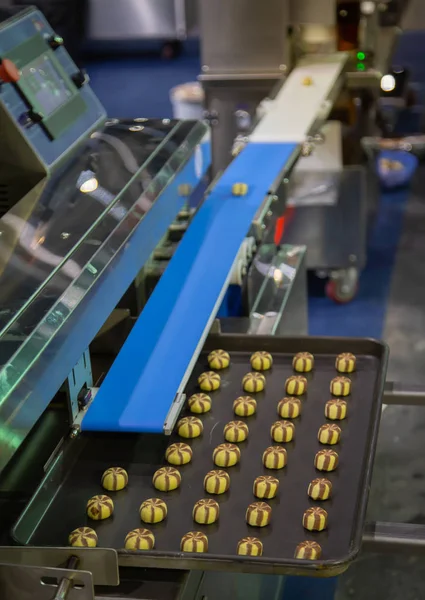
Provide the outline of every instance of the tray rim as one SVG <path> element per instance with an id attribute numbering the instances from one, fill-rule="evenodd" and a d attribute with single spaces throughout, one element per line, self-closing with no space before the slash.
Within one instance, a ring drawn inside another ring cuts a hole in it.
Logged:
<path id="1" fill-rule="evenodd" d="M 376 357 L 380 360 L 375 388 L 375 397 L 372 407 L 370 426 L 368 434 L 370 441 L 370 451 L 366 456 L 361 487 L 364 491 L 359 496 L 358 510 L 352 524 L 355 531 L 352 542 L 352 547 L 348 554 L 342 558 L 319 561 L 303 561 L 293 558 L 278 561 L 272 558 L 262 557 L 249 558 L 236 555 L 198 554 L 177 552 L 165 552 L 157 550 L 145 551 L 128 551 L 124 549 L 116 549 L 119 565 L 126 566 L 160 568 L 208 570 L 270 574 L 288 574 L 321 577 L 330 577 L 342 574 L 356 558 L 361 549 L 362 539 L 380 423 L 380 417 L 390 348 L 386 342 L 372 338 L 337 337 L 331 336 L 294 336 L 286 337 L 237 334 L 210 334 L 206 340 L 199 356 L 211 347 L 217 348 L 218 342 L 225 349 L 226 342 L 245 342 L 246 347 L 238 351 L 254 352 L 261 347 L 283 343 L 287 344 L 300 343 L 310 344 L 310 349 L 314 351 L 311 344 L 319 344 L 324 341 L 333 344 L 338 342 L 345 347 L 369 343 L 376 352 L 368 354 Z M 31 543 L 22 543 L 17 536 L 16 532 L 32 503 L 48 481 L 50 474 L 61 458 L 66 458 L 73 440 L 69 440 L 69 444 L 64 445 L 15 523 L 10 534 L 14 543 L 18 545 L 31 546 Z M 293 351 L 279 350 L 275 348 L 274 353 L 288 354 Z M 84 432 L 84 437 L 89 437 L 91 432 Z M 77 460 L 79 454 L 72 459 Z M 240 568 L 234 569 L 237 564 Z"/>

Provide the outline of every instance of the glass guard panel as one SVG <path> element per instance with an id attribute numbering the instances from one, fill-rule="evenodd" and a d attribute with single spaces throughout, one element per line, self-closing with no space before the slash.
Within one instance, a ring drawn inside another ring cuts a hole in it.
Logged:
<path id="1" fill-rule="evenodd" d="M 282 245 L 278 250 L 274 244 L 265 244 L 259 250 L 251 267 L 249 280 L 251 288 L 248 292 L 255 297 L 255 290 L 259 289 L 250 314 L 250 322 L 249 333 L 253 334 L 274 335 L 277 329 L 290 294 L 298 270 L 304 257 L 306 250 L 305 246 Z"/>
<path id="2" fill-rule="evenodd" d="M 0 403 L 4 401 L 21 380 L 46 346 L 77 307 L 118 251 L 150 210 L 158 197 L 182 166 L 187 162 L 206 131 L 206 125 L 197 122 L 153 121 L 139 119 L 134 121 L 109 121 L 104 129 L 94 133 L 75 159 L 49 181 L 40 195 L 31 200 L 24 198 L 25 210 L 19 203 L 0 220 L 0 243 L 3 247 L 0 274 L 1 303 L 0 318 Z"/>

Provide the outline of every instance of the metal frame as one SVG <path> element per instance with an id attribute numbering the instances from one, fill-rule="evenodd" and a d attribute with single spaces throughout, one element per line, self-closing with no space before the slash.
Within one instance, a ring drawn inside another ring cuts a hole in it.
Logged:
<path id="1" fill-rule="evenodd" d="M 384 522 L 366 522 L 363 538 L 363 550 L 371 551 L 375 552 L 379 551 L 390 552 L 404 552 L 408 549 L 410 553 L 417 554 L 425 554 L 425 525 L 419 524 Z M 386 382 L 383 400 L 385 404 L 407 406 L 421 406 L 425 407 L 425 389 L 422 388 L 406 387 L 401 384 L 390 382 Z"/>

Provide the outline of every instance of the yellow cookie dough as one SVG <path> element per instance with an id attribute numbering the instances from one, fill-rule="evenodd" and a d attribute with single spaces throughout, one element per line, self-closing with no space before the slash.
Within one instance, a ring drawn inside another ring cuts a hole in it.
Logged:
<path id="1" fill-rule="evenodd" d="M 120 467 L 112 467 L 103 472 L 101 483 L 105 490 L 112 491 L 116 491 L 124 489 L 128 483 L 128 475 L 126 470 Z"/>
<path id="2" fill-rule="evenodd" d="M 192 515 L 195 522 L 199 524 L 207 525 L 215 523 L 219 517 L 219 504 L 215 500 L 211 499 L 203 499 L 196 502 L 194 507 Z"/>
<path id="3" fill-rule="evenodd" d="M 208 356 L 208 360 L 209 366 L 212 369 L 220 370 L 228 367 L 230 363 L 230 356 L 228 352 L 223 350 L 216 350 L 211 352 Z"/>
<path id="4" fill-rule="evenodd" d="M 189 399 L 188 404 L 189 408 L 192 413 L 201 414 L 208 412 L 211 410 L 212 403 L 211 399 L 209 395 L 202 393 L 192 395 Z"/>
<path id="5" fill-rule="evenodd" d="M 152 524 L 162 522 L 166 518 L 168 510 L 165 502 L 161 499 L 156 498 L 152 498 L 144 501 L 141 505 L 139 511 L 141 520 L 146 523 Z"/>
<path id="6" fill-rule="evenodd" d="M 272 367 L 273 361 L 272 355 L 268 352 L 264 351 L 257 351 L 251 356 L 250 360 L 252 368 L 257 371 L 263 371 L 268 370 Z"/>
<path id="7" fill-rule="evenodd" d="M 257 403 L 255 399 L 249 396 L 241 396 L 236 399 L 233 404 L 233 409 L 235 414 L 242 417 L 252 416 L 256 411 L 257 407 Z"/>
<path id="8" fill-rule="evenodd" d="M 96 520 L 103 520 L 108 518 L 112 515 L 114 510 L 114 506 L 113 502 L 111 498 L 105 495 L 96 495 L 89 500 L 87 504 L 87 514 L 91 519 Z"/>
<path id="9" fill-rule="evenodd" d="M 187 464 L 191 461 L 193 453 L 191 447 L 184 443 L 174 443 L 167 448 L 165 455 L 166 460 L 170 464 L 179 466 L 182 465 Z"/>
<path id="10" fill-rule="evenodd" d="M 260 373 L 256 372 L 252 372 L 245 375 L 242 381 L 243 388 L 246 392 L 250 393 L 254 393 L 263 391 L 265 387 L 266 380 L 264 376 Z"/>
<path id="11" fill-rule="evenodd" d="M 68 539 L 69 545 L 75 547 L 97 547 L 98 537 L 95 531 L 88 527 L 80 527 L 71 532 Z"/>
<path id="12" fill-rule="evenodd" d="M 203 426 L 202 422 L 199 418 L 195 417 L 184 417 L 178 421 L 177 426 L 177 432 L 180 437 L 187 438 L 194 438 L 198 437 L 202 434 L 203 430 Z"/>
<path id="13" fill-rule="evenodd" d="M 201 390 L 206 391 L 214 391 L 219 389 L 221 382 L 221 378 L 219 374 L 213 371 L 209 371 L 201 374 L 198 379 L 198 383 Z"/>
<path id="14" fill-rule="evenodd" d="M 153 534 L 150 530 L 142 528 L 138 528 L 133 530 L 128 533 L 125 539 L 125 550 L 150 550 L 154 548 L 155 542 L 155 538 Z"/>
<path id="15" fill-rule="evenodd" d="M 176 489 L 180 486 L 181 482 L 181 476 L 180 472 L 176 469 L 172 467 L 163 467 L 156 471 L 153 477 L 153 483 L 154 487 L 160 491 L 166 492 L 171 491 Z"/>

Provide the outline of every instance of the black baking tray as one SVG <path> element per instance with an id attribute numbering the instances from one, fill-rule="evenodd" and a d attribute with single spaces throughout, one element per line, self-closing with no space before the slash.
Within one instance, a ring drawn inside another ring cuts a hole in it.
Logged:
<path id="1" fill-rule="evenodd" d="M 221 389 L 212 393 L 213 405 L 211 412 L 201 416 L 205 430 L 200 438 L 188 441 L 193 450 L 193 463 L 181 467 L 182 485 L 178 490 L 167 493 L 156 492 L 151 482 L 154 471 L 165 463 L 164 453 L 168 444 L 179 438 L 174 434 L 169 438 L 162 435 L 140 434 L 83 433 L 61 452 L 13 530 L 13 538 L 17 543 L 41 546 L 65 546 L 70 532 L 76 527 L 89 525 L 98 532 L 99 546 L 117 548 L 120 564 L 137 566 L 326 576 L 337 575 L 344 571 L 360 549 L 378 431 L 388 355 L 387 345 L 377 341 L 357 338 L 281 338 L 266 336 L 222 335 L 209 337 L 193 371 L 186 390 L 188 396 L 198 391 L 197 378 L 207 367 L 207 352 L 221 347 L 231 353 L 231 366 L 221 373 L 222 381 Z M 246 419 L 250 431 L 248 439 L 240 445 L 242 456 L 240 464 L 230 468 L 231 488 L 226 494 L 215 497 L 220 505 L 220 519 L 215 525 L 203 526 L 194 523 L 191 516 L 194 503 L 207 495 L 203 488 L 203 477 L 213 467 L 212 450 L 223 441 L 223 425 L 235 418 L 232 407 L 234 399 L 243 393 L 241 382 L 243 375 L 250 371 L 249 356 L 256 350 L 269 350 L 274 357 L 273 369 L 266 373 L 266 391 L 255 394 L 258 403 L 257 414 Z M 338 423 L 342 430 L 341 442 L 333 447 L 339 454 L 340 462 L 337 471 L 325 475 L 333 482 L 333 499 L 321 503 L 312 501 L 307 495 L 308 482 L 320 475 L 313 463 L 316 452 L 323 448 L 317 440 L 318 429 L 325 422 L 324 407 L 330 397 L 329 382 L 336 375 L 335 356 L 346 350 L 357 355 L 357 371 L 351 375 L 352 391 L 348 399 L 348 419 Z M 269 471 L 262 466 L 262 451 L 273 443 L 270 437 L 270 427 L 277 418 L 277 403 L 284 395 L 285 379 L 293 374 L 292 357 L 298 351 L 309 351 L 315 355 L 315 370 L 307 375 L 309 391 L 302 397 L 303 407 L 302 416 L 295 420 L 295 440 L 286 445 L 289 463 L 282 471 Z M 125 536 L 130 530 L 141 526 L 138 511 L 141 502 L 150 497 L 165 498 L 169 510 L 167 519 L 163 523 L 147 526 L 155 533 L 156 549 L 148 552 L 129 552 L 122 549 Z M 123 491 L 112 493 L 116 511 L 111 519 L 99 522 L 90 521 L 85 514 L 86 501 L 93 495 L 102 493 L 100 481 L 103 470 L 114 465 L 126 468 L 129 473 L 129 487 Z M 252 528 L 245 523 L 245 509 L 253 501 L 252 486 L 254 479 L 261 474 L 271 474 L 280 478 L 279 496 L 269 501 L 273 511 L 271 524 L 264 528 Z M 322 532 L 309 533 L 301 527 L 304 510 L 315 505 L 322 505 L 330 515 L 328 529 Z M 205 531 L 209 540 L 209 552 L 205 554 L 181 554 L 179 547 L 181 536 L 192 530 Z M 235 554 L 238 539 L 254 535 L 262 540 L 265 552 L 261 558 L 242 557 Z M 301 561 L 293 558 L 297 544 L 308 539 L 319 541 L 323 551 L 320 561 Z M 189 414 L 186 407 L 181 414 Z"/>

